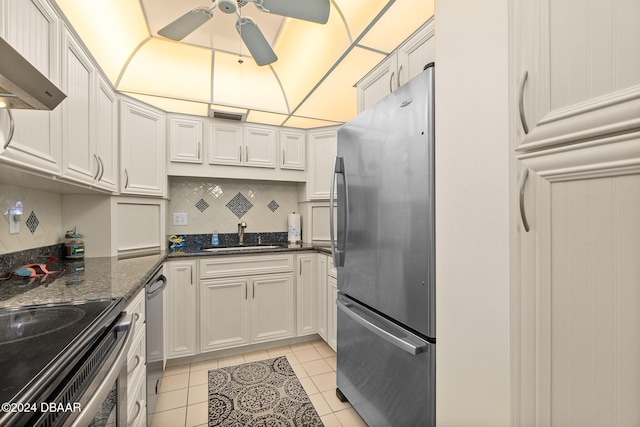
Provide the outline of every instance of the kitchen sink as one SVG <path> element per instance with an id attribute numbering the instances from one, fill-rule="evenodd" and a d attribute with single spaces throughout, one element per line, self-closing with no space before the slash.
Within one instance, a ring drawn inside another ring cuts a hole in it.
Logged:
<path id="1" fill-rule="evenodd" d="M 280 245 L 244 245 L 242 246 L 228 246 L 202 247 L 201 250 L 209 252 L 230 251 L 244 251 L 260 249 L 273 249 L 284 248 Z"/>

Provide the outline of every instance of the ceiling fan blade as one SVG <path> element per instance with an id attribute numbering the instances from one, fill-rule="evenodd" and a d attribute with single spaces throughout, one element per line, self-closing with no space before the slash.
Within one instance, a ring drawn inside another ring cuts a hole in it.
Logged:
<path id="1" fill-rule="evenodd" d="M 262 7 L 271 13 L 324 24 L 328 21 L 330 9 L 330 0 L 262 0 Z"/>
<path id="2" fill-rule="evenodd" d="M 211 9 L 203 7 L 204 8 L 196 8 L 188 12 L 158 31 L 158 34 L 164 37 L 174 40 L 181 40 L 213 17 L 213 12 Z"/>
<path id="3" fill-rule="evenodd" d="M 259 28 L 251 18 L 243 17 L 236 21 L 236 28 L 240 34 L 242 39 L 252 55 L 254 59 L 259 66 L 267 65 L 275 62 L 278 58 L 270 45 Z"/>

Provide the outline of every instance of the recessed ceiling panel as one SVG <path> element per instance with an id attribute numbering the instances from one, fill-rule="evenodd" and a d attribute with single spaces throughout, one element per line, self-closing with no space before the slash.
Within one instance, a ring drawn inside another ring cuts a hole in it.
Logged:
<path id="1" fill-rule="evenodd" d="M 342 20 L 333 7 L 330 13 L 329 21 L 324 25 L 288 18 L 275 49 L 279 59 L 273 66 L 285 90 L 289 104 L 293 108 L 298 105 L 341 56 L 350 44 L 347 32 Z"/>
<path id="2" fill-rule="evenodd" d="M 284 114 L 269 113 L 260 111 L 254 110 L 250 111 L 246 120 L 247 122 L 258 123 L 280 126 L 286 120 L 288 116 Z"/>
<path id="3" fill-rule="evenodd" d="M 314 117 L 321 119 L 338 122 L 347 122 L 357 114 L 357 91 L 354 85 L 368 72 L 383 59 L 384 55 L 365 49 L 355 47 L 318 88 L 294 113 L 301 116 Z"/>
<path id="4" fill-rule="evenodd" d="M 63 0 L 56 0 L 73 27 L 99 63 L 106 75 L 113 84 L 117 81 L 119 74 L 129 57 L 139 44 L 149 37 L 144 15 L 138 2 L 129 0 L 91 1 Z"/>
<path id="5" fill-rule="evenodd" d="M 385 13 L 378 22 L 361 40 L 361 44 L 378 49 L 383 51 L 390 52 L 396 48 L 431 17 L 434 15 L 434 0 L 396 0 L 394 4 Z"/>
<path id="6" fill-rule="evenodd" d="M 343 123 L 339 123 L 310 118 L 305 117 L 291 116 L 284 124 L 284 126 L 306 129 L 339 125 Z"/>
<path id="7" fill-rule="evenodd" d="M 266 66 L 259 67 L 251 57 L 242 57 L 243 63 L 239 63 L 239 56 L 226 53 L 216 52 L 214 61 L 213 82 L 213 102 L 220 104 L 238 107 L 242 107 L 279 113 L 288 113 L 287 104 L 277 79 L 270 67 Z"/>
<path id="8" fill-rule="evenodd" d="M 168 112 L 204 116 L 208 114 L 209 105 L 205 103 L 200 103 L 187 101 L 176 99 L 165 98 L 153 96 L 143 95 L 132 93 L 127 93 L 127 95 Z"/>
<path id="9" fill-rule="evenodd" d="M 390 0 L 335 0 L 335 2 L 344 16 L 352 36 L 354 40 L 361 35 L 363 30 L 367 27 L 376 16 Z M 415 0 L 418 1 L 425 1 L 423 0 Z"/>
<path id="10" fill-rule="evenodd" d="M 123 74 L 118 90 L 196 101 L 210 102 L 211 92 L 211 57 L 213 53 L 209 50 L 153 37 L 136 54 Z"/>

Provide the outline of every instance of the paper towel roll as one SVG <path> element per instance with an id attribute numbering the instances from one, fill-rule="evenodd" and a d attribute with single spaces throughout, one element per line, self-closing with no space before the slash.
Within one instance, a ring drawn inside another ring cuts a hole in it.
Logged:
<path id="1" fill-rule="evenodd" d="M 301 219 L 300 214 L 295 214 L 297 213 L 288 214 L 288 243 L 296 243 L 302 241 L 301 234 Z"/>

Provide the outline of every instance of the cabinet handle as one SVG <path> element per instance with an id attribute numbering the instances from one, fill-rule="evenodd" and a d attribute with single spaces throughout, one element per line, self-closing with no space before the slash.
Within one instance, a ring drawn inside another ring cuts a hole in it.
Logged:
<path id="1" fill-rule="evenodd" d="M 135 358 L 135 362 L 134 366 L 130 369 L 128 369 L 127 373 L 130 374 L 139 366 L 141 361 L 141 357 L 138 355 L 136 355 Z"/>
<path id="2" fill-rule="evenodd" d="M 125 168 L 124 172 L 125 174 L 125 184 L 124 188 L 127 189 L 128 187 L 129 181 L 129 177 L 127 169 Z"/>
<path id="3" fill-rule="evenodd" d="M 389 84 L 389 88 L 390 92 L 393 92 L 393 88 L 392 86 L 394 78 L 395 72 L 392 72 L 391 76 L 390 77 Z"/>
<path id="4" fill-rule="evenodd" d="M 100 163 L 97 155 L 95 154 L 94 153 L 94 158 L 96 162 L 97 165 L 97 169 L 96 173 L 93 178 L 95 180 L 93 181 L 98 180 L 98 176 L 100 175 Z"/>
<path id="5" fill-rule="evenodd" d="M 201 142 L 198 142 L 197 149 L 197 159 L 199 160 L 201 157 L 200 153 L 201 149 Z"/>
<path id="6" fill-rule="evenodd" d="M 245 149 L 245 162 L 248 162 L 249 160 L 249 155 L 248 146 L 246 146 Z"/>
<path id="7" fill-rule="evenodd" d="M 252 282 L 252 299 L 255 299 L 255 282 Z"/>
<path id="8" fill-rule="evenodd" d="M 530 229 L 526 214 L 524 202 L 525 188 L 529 173 L 529 169 L 525 169 L 523 173 L 520 186 L 519 199 L 519 205 L 521 218 L 525 232 L 529 232 Z"/>
<path id="9" fill-rule="evenodd" d="M 248 298 L 248 285 L 246 284 L 244 285 L 245 289 L 245 300 L 249 299 Z"/>
<path id="10" fill-rule="evenodd" d="M 283 148 L 282 153 L 282 166 L 286 165 L 285 164 L 285 151 Z"/>
<path id="11" fill-rule="evenodd" d="M 10 109 L 6 107 L 6 111 L 8 115 L 9 119 L 9 131 L 8 136 L 3 148 L 4 149 L 8 148 L 9 145 L 12 139 L 14 134 L 15 124 L 13 116 Z"/>
<path id="12" fill-rule="evenodd" d="M 524 92 L 526 83 L 528 76 L 528 71 L 525 71 L 522 78 L 520 85 L 519 92 L 519 113 L 521 124 L 525 134 L 529 134 L 529 128 L 526 119 L 524 107 Z"/>
<path id="13" fill-rule="evenodd" d="M 299 276 L 303 275 L 302 274 L 302 261 L 303 260 L 299 259 Z"/>
<path id="14" fill-rule="evenodd" d="M 100 174 L 98 178 L 98 181 L 101 181 L 104 174 L 104 165 L 102 160 L 100 156 L 98 156 L 98 160 L 100 164 Z"/>
<path id="15" fill-rule="evenodd" d="M 397 82 L 397 86 L 400 87 L 401 85 L 401 78 L 402 66 L 401 64 L 398 70 Z"/>
<path id="16" fill-rule="evenodd" d="M 239 161 L 241 164 L 243 160 L 242 159 L 242 148 L 243 147 L 239 146 Z"/>
<path id="17" fill-rule="evenodd" d="M 143 407 L 145 406 L 144 404 L 144 400 L 140 401 L 136 401 L 136 406 L 137 406 L 135 414 L 131 419 L 127 421 L 127 426 L 131 426 L 137 419 L 141 412 Z"/>
<path id="18" fill-rule="evenodd" d="M 190 268 L 191 278 L 191 285 L 195 284 L 194 283 L 194 269 L 192 268 Z"/>

